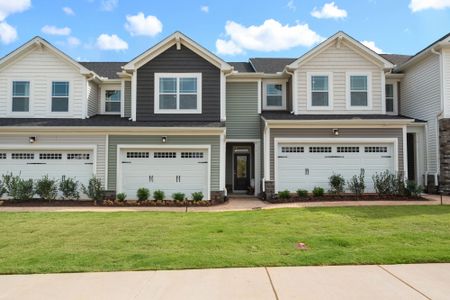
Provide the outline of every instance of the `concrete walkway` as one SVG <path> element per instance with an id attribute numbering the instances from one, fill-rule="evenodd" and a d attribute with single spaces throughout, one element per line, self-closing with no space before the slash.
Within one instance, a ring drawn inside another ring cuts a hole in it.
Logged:
<path id="1" fill-rule="evenodd" d="M 416 264 L 411 265 L 301 267 L 253 268 L 160 271 L 93 273 L 52 274 L 42 275 L 8 275 L 0 276 L 0 299 L 110 299 L 228 299 L 342 299 L 450 299 L 450 264 Z"/>
<path id="2" fill-rule="evenodd" d="M 350 206 L 386 206 L 409 205 L 440 205 L 440 195 L 425 195 L 422 196 L 428 201 L 341 201 L 319 202 L 302 202 L 290 203 L 272 204 L 252 197 L 238 198 L 232 198 L 224 204 L 208 207 L 189 207 L 188 211 L 193 212 L 213 212 L 236 211 L 242 211 L 258 209 L 267 209 L 301 207 L 327 207 Z M 186 207 L 105 207 L 101 206 L 95 207 L 14 207 L 0 206 L 0 212 L 109 212 L 132 211 L 156 211 L 185 212 Z M 450 196 L 443 196 L 443 203 L 450 206 Z"/>

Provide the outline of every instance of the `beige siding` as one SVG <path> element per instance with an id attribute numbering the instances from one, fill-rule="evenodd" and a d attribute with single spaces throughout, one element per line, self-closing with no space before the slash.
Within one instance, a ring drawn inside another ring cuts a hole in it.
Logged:
<path id="1" fill-rule="evenodd" d="M 0 134 L 0 150 L 2 145 L 14 145 L 26 147 L 30 147 L 30 144 L 28 140 L 30 134 L 38 136 L 36 146 L 50 145 L 55 146 L 55 151 L 58 146 L 73 145 L 94 145 L 97 147 L 96 166 L 96 171 L 97 177 L 104 181 L 106 177 L 106 168 L 105 170 L 106 162 L 105 158 L 106 142 L 106 135 L 69 135 L 66 133 L 45 134 L 47 135 L 32 133 L 26 133 L 28 134 L 6 135 Z"/>
<path id="2" fill-rule="evenodd" d="M 382 68 L 370 60 L 362 56 L 343 41 L 339 49 L 333 44 L 316 56 L 302 64 L 296 72 L 297 80 L 297 92 L 298 114 L 353 114 L 382 113 Z M 307 72 L 331 72 L 333 76 L 333 89 L 332 93 L 333 99 L 333 110 L 307 110 Z M 372 87 L 371 91 L 372 99 L 372 110 L 346 110 L 346 72 L 366 72 L 371 74 L 371 81 Z"/>
<path id="3" fill-rule="evenodd" d="M 87 87 L 86 80 L 75 67 L 44 48 L 42 50 L 35 48 L 21 55 L 21 57 L 0 69 L 0 117 L 38 117 L 42 118 L 57 117 L 62 117 L 81 118 L 83 114 L 83 97 L 86 97 L 86 91 Z M 12 80 L 21 80 L 30 81 L 30 113 L 11 113 Z M 65 113 L 51 113 L 51 92 L 52 81 L 70 81 L 69 94 L 69 112 Z"/>
<path id="4" fill-rule="evenodd" d="M 87 91 L 88 105 L 88 116 L 93 116 L 99 113 L 98 109 L 99 105 L 99 89 L 97 84 L 91 81 L 88 81 Z"/>
<path id="5" fill-rule="evenodd" d="M 131 81 L 125 81 L 124 100 L 124 117 L 131 117 Z"/>
<path id="6" fill-rule="evenodd" d="M 438 55 L 431 55 L 404 71 L 405 75 L 401 83 L 400 114 L 426 121 L 427 121 L 427 151 L 428 173 L 439 173 L 438 150 L 438 125 L 437 116 L 441 110 L 440 81 L 440 61 Z"/>

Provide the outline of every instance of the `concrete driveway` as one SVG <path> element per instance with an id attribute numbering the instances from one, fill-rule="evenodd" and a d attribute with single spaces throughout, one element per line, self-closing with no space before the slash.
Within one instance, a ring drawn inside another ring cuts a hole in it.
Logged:
<path id="1" fill-rule="evenodd" d="M 256 299 L 260 300 L 269 299 L 450 299 L 450 264 L 415 264 L 409 265 L 302 267 L 248 268 L 193 270 L 91 273 L 54 274 L 38 275 L 0 275 L 0 299 L 143 299 Z"/>

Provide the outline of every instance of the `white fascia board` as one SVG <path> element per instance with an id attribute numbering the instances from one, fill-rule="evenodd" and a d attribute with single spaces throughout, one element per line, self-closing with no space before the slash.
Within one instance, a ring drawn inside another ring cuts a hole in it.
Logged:
<path id="1" fill-rule="evenodd" d="M 119 127 L 113 126 L 109 127 L 93 126 L 70 126 L 64 127 L 42 126 L 6 126 L 4 127 L 0 127 L 0 134 L 11 134 L 13 135 L 19 133 L 32 133 L 37 135 L 47 133 L 81 134 L 79 133 L 88 134 L 90 133 L 95 134 L 104 134 L 137 135 L 141 135 L 145 134 L 154 135 L 168 134 L 185 135 L 220 135 L 225 131 L 225 127 L 143 127 L 127 126 Z"/>

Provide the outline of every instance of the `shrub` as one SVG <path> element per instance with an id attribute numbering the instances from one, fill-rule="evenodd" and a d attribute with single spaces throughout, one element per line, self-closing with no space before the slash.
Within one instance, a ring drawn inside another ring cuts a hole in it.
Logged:
<path id="1" fill-rule="evenodd" d="M 138 188 L 136 196 L 137 194 L 138 201 L 144 201 L 148 200 L 150 196 L 150 192 L 149 189 L 145 188 Z"/>
<path id="2" fill-rule="evenodd" d="M 172 197 L 174 200 L 175 201 L 184 201 L 185 197 L 185 194 L 183 193 L 174 193 L 172 196 Z"/>
<path id="3" fill-rule="evenodd" d="M 412 197 L 418 198 L 423 191 L 423 187 L 415 182 L 413 181 L 407 181 L 406 186 L 406 192 L 407 196 Z"/>
<path id="4" fill-rule="evenodd" d="M 15 187 L 18 180 L 20 180 L 20 178 L 19 176 L 15 176 L 11 173 L 3 175 L 2 176 L 2 181 L 3 189 L 3 193 L 5 193 L 9 196 L 12 197 L 12 195 L 10 194 L 14 193 Z"/>
<path id="5" fill-rule="evenodd" d="M 325 191 L 324 190 L 322 187 L 314 187 L 313 191 L 312 192 L 313 196 L 315 197 L 319 197 L 323 196 Z"/>
<path id="6" fill-rule="evenodd" d="M 20 176 L 16 176 L 12 174 L 2 175 L 3 180 L 4 190 L 7 194 L 10 197 L 14 200 L 21 200 L 25 201 L 33 199 L 34 194 L 34 184 L 32 179 L 25 180 L 20 178 Z"/>
<path id="7" fill-rule="evenodd" d="M 35 184 L 35 191 L 38 196 L 43 199 L 48 201 L 55 200 L 58 194 L 58 190 L 57 181 L 49 178 L 47 174 L 42 178 L 37 180 Z"/>
<path id="8" fill-rule="evenodd" d="M 344 192 L 345 182 L 345 180 L 343 176 L 339 174 L 334 174 L 329 177 L 329 182 L 330 188 L 329 192 L 334 194 L 338 194 L 338 195 Z"/>
<path id="9" fill-rule="evenodd" d="M 192 197 L 194 201 L 202 201 L 204 197 L 203 193 L 201 192 L 194 192 L 193 194 L 192 192 Z"/>
<path id="10" fill-rule="evenodd" d="M 62 194 L 62 198 L 66 200 L 77 200 L 80 198 L 79 191 L 79 182 L 74 179 L 70 177 L 65 178 L 64 176 L 60 181 L 59 184 L 59 189 Z"/>
<path id="11" fill-rule="evenodd" d="M 98 200 L 103 200 L 104 196 L 104 190 L 101 183 L 100 179 L 99 179 L 94 176 L 89 180 L 88 186 L 82 185 L 82 189 L 84 194 L 86 194 L 92 201 L 93 199 L 96 204 Z"/>
<path id="12" fill-rule="evenodd" d="M 165 196 L 165 193 L 164 192 L 160 190 L 156 190 L 155 192 L 154 190 L 153 196 L 154 200 L 158 201 L 159 200 L 164 200 Z"/>
<path id="13" fill-rule="evenodd" d="M 286 190 L 278 192 L 278 195 L 280 199 L 284 199 L 285 200 L 290 198 L 291 197 L 290 192 L 289 190 Z"/>
<path id="14" fill-rule="evenodd" d="M 308 191 L 306 190 L 301 189 L 297 190 L 297 193 L 298 197 L 307 197 L 308 195 Z"/>
<path id="15" fill-rule="evenodd" d="M 116 195 L 117 200 L 120 202 L 124 202 L 127 196 L 125 193 L 120 193 Z"/>
<path id="16" fill-rule="evenodd" d="M 374 187 L 376 192 L 380 197 L 384 196 L 393 195 L 403 195 L 401 196 L 407 195 L 407 191 L 404 179 L 400 174 L 396 176 L 387 170 L 381 173 L 376 173 L 373 177 Z"/>
<path id="17" fill-rule="evenodd" d="M 356 195 L 356 197 L 359 197 L 364 193 L 365 189 L 365 178 L 364 173 L 361 169 L 361 172 L 359 176 L 355 175 L 348 181 L 347 185 L 350 191 Z"/>

